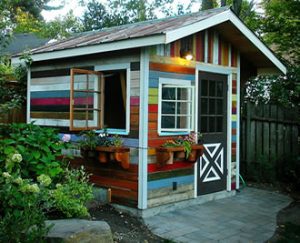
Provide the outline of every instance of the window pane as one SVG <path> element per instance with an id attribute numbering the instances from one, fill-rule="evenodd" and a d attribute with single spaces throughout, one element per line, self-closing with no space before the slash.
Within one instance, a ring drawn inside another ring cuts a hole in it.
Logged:
<path id="1" fill-rule="evenodd" d="M 215 132 L 215 117 L 209 117 L 209 132 Z"/>
<path id="2" fill-rule="evenodd" d="M 165 100 L 175 100 L 175 96 L 176 88 L 169 88 L 163 87 L 162 90 L 162 99 Z"/>
<path id="3" fill-rule="evenodd" d="M 177 114 L 183 114 L 188 115 L 190 113 L 191 107 L 191 103 L 189 102 L 177 102 Z"/>
<path id="4" fill-rule="evenodd" d="M 188 117 L 177 117 L 177 127 L 175 128 L 185 129 L 189 128 L 189 121 Z"/>
<path id="5" fill-rule="evenodd" d="M 217 117 L 216 120 L 216 132 L 223 132 L 223 118 L 221 117 Z"/>
<path id="6" fill-rule="evenodd" d="M 215 109 L 216 106 L 216 102 L 215 99 L 209 99 L 209 113 L 210 115 L 214 115 L 216 111 L 216 107 Z"/>
<path id="7" fill-rule="evenodd" d="M 212 80 L 210 80 L 209 83 L 209 96 L 214 96 L 212 97 L 216 96 L 216 82 Z"/>
<path id="8" fill-rule="evenodd" d="M 216 96 L 218 97 L 222 97 L 223 95 L 223 82 L 219 81 L 217 83 L 217 92 Z"/>
<path id="9" fill-rule="evenodd" d="M 186 88 L 177 88 L 177 100 L 188 100 L 189 98 L 189 94 L 190 90 Z"/>
<path id="10" fill-rule="evenodd" d="M 161 121 L 161 127 L 164 128 L 175 128 L 175 117 L 173 116 L 162 116 Z"/>
<path id="11" fill-rule="evenodd" d="M 223 100 L 221 99 L 217 99 L 216 102 L 216 108 L 217 112 L 215 112 L 219 115 L 222 115 L 223 113 Z"/>
<path id="12" fill-rule="evenodd" d="M 208 80 L 201 80 L 201 95 L 204 96 L 208 96 Z"/>
<path id="13" fill-rule="evenodd" d="M 200 110 L 201 114 L 208 114 L 208 99 L 206 98 L 202 98 L 201 101 L 201 112 Z"/>
<path id="14" fill-rule="evenodd" d="M 175 114 L 175 102 L 162 102 L 162 114 Z"/>
<path id="15" fill-rule="evenodd" d="M 209 119 L 205 116 L 201 117 L 200 131 L 204 133 L 208 132 L 207 125 L 208 127 L 207 119 Z"/>

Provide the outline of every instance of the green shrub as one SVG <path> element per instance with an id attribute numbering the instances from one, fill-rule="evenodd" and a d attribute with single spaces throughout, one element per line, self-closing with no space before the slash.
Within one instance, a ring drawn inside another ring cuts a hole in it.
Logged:
<path id="1" fill-rule="evenodd" d="M 70 217 L 80 217 L 87 216 L 88 212 L 85 205 L 92 197 L 92 187 L 88 182 L 88 176 L 82 168 L 78 170 L 74 169 L 69 169 L 66 163 L 62 163 L 59 159 L 62 155 L 61 151 L 68 146 L 59 140 L 58 135 L 54 129 L 44 128 L 39 127 L 32 124 L 15 124 L 7 126 L 0 126 L 0 133 L 2 137 L 0 140 L 0 242 L 42 242 L 47 230 L 44 221 L 52 212 L 58 212 L 61 216 Z"/>
<path id="2" fill-rule="evenodd" d="M 84 172 L 83 168 L 78 170 L 70 169 L 72 170 L 67 169 L 65 172 L 64 177 L 61 184 L 56 184 L 56 188 L 53 190 L 52 195 L 53 203 L 56 209 L 60 211 L 64 216 L 68 217 L 84 217 L 89 215 L 89 214 L 85 205 L 87 202 L 93 198 L 92 186 L 88 182 L 88 175 Z"/>
<path id="3" fill-rule="evenodd" d="M 0 161 L 6 159 L 7 155 L 12 154 L 17 150 L 23 156 L 21 175 L 25 177 L 36 177 L 37 175 L 46 174 L 52 177 L 57 177 L 62 171 L 61 162 L 57 158 L 62 155 L 61 150 L 67 148 L 68 143 L 64 143 L 60 140 L 56 130 L 51 128 L 44 128 L 31 124 L 13 124 L 11 125 L 2 127 L 2 140 L 0 139 Z"/>

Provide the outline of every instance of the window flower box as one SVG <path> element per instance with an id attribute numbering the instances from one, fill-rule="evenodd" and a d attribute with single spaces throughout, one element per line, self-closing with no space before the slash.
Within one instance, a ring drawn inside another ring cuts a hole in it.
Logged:
<path id="1" fill-rule="evenodd" d="M 168 140 L 160 147 L 156 148 L 157 163 L 161 166 L 168 164 L 173 164 L 173 160 L 175 159 L 193 163 L 195 163 L 203 153 L 204 148 L 202 144 L 203 143 L 201 134 L 197 134 L 193 132 L 188 135 L 184 137 L 181 136 L 176 139 Z"/>
<path id="2" fill-rule="evenodd" d="M 98 161 L 101 163 L 106 163 L 112 161 L 116 161 L 120 163 L 121 163 L 122 168 L 127 169 L 128 169 L 130 165 L 130 161 L 129 157 L 130 153 L 130 149 L 126 147 L 106 146 L 97 146 L 95 150 L 98 152 Z"/>

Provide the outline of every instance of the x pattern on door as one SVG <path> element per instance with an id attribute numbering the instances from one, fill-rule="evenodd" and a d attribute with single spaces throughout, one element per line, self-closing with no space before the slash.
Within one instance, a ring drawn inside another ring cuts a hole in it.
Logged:
<path id="1" fill-rule="evenodd" d="M 215 143 L 211 144 L 204 144 L 205 149 L 205 153 L 203 155 L 200 160 L 200 164 L 199 168 L 200 178 L 201 178 L 203 182 L 207 182 L 220 180 L 222 176 L 224 173 L 224 148 L 223 148 L 221 143 Z"/>

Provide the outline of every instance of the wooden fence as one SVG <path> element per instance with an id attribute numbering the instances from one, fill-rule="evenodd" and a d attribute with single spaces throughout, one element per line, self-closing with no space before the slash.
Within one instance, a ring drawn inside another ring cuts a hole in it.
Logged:
<path id="1" fill-rule="evenodd" d="M 256 106 L 255 104 L 248 102 L 243 107 L 241 112 L 242 116 L 241 125 L 241 169 L 242 173 L 247 173 L 247 168 L 255 163 L 259 163 L 262 159 L 274 163 L 277 161 L 282 161 L 286 158 L 296 157 L 299 153 L 299 111 L 295 109 L 288 109 L 274 105 L 260 105 Z"/>
<path id="2" fill-rule="evenodd" d="M 0 123 L 6 123 L 4 124 L 15 123 L 25 123 L 26 121 L 26 106 L 21 107 L 23 108 L 12 110 L 6 113 L 0 113 Z"/>

